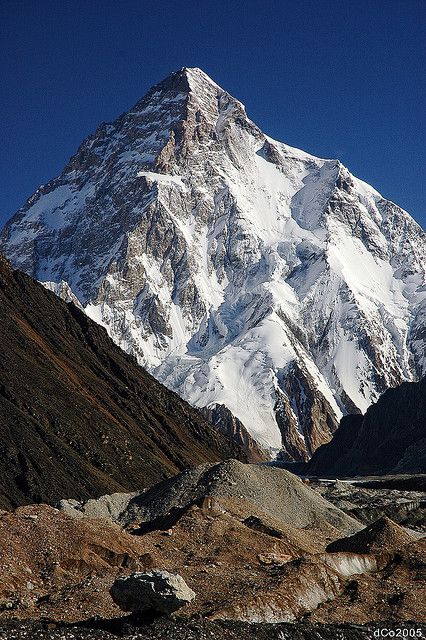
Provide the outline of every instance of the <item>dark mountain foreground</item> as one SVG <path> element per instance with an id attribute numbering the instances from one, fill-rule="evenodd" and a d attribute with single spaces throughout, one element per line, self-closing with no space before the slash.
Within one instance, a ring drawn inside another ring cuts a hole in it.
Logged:
<path id="1" fill-rule="evenodd" d="M 326 501 L 301 480 L 283 469 L 245 464 L 233 460 L 217 464 L 205 464 L 161 482 L 142 493 L 117 494 L 83 502 L 61 501 L 57 509 L 47 505 L 30 505 L 0 514 L 0 638 L 108 638 L 127 635 L 132 638 L 215 639 L 251 638 L 355 640 L 370 637 L 371 627 L 412 626 L 426 621 L 426 539 L 416 532 L 401 528 L 389 520 L 363 532 L 363 525 Z M 180 575 L 196 597 L 169 617 L 156 618 L 152 613 L 137 617 L 118 609 L 109 592 L 117 577 L 153 570 Z M 359 541 L 379 541 L 381 545 L 359 546 Z M 329 545 L 338 540 L 339 551 L 332 552 Z"/>
<path id="2" fill-rule="evenodd" d="M 246 458 L 241 450 L 213 427 L 194 409 L 144 371 L 112 342 L 103 328 L 96 324 L 72 304 L 67 304 L 23 273 L 12 270 L 7 262 L 0 258 L 0 507 L 9 508 L 32 502 L 54 502 L 64 497 L 82 499 L 108 493 L 141 489 L 172 475 L 189 466 L 231 457 Z"/>
<path id="3" fill-rule="evenodd" d="M 419 382 L 415 383 L 404 383 L 397 387 L 386 391 L 377 402 L 369 407 L 365 415 L 349 415 L 344 417 L 330 442 L 320 447 L 306 465 L 299 465 L 300 473 L 328 477 L 346 477 L 391 474 L 426 474 L 426 377 Z"/>

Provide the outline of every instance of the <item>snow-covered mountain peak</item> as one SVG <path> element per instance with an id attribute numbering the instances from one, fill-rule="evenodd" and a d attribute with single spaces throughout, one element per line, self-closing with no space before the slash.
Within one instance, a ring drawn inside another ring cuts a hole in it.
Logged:
<path id="1" fill-rule="evenodd" d="M 263 446 L 281 449 L 292 459 L 304 458 L 329 438 L 342 412 L 364 410 L 386 388 L 426 372 L 425 343 L 425 234 L 409 215 L 352 174 L 338 161 L 318 158 L 267 137 L 247 116 L 243 105 L 200 70 L 184 68 L 168 76 L 117 121 L 103 125 L 81 145 L 60 176 L 38 190 L 3 229 L 0 246 L 16 267 L 23 269 L 69 300 L 75 298 L 90 316 L 104 325 L 117 343 L 130 352 L 159 379 L 194 404 L 211 409 L 241 434 L 244 425 Z"/>

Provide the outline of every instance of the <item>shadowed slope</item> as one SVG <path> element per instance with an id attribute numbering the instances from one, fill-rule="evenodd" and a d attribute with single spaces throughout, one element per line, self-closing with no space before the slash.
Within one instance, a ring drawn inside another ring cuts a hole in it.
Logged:
<path id="1" fill-rule="evenodd" d="M 374 553 L 381 553 L 393 549 L 397 549 L 413 541 L 414 537 L 387 517 L 383 517 L 351 536 L 333 541 L 326 549 L 330 552 L 350 552 L 363 554 Z"/>
<path id="2" fill-rule="evenodd" d="M 305 469 L 310 474 L 330 476 L 377 475 L 391 473 L 420 474 L 426 472 L 426 378 L 423 378 L 419 383 L 405 383 L 393 389 L 387 390 L 376 403 L 369 407 L 365 415 L 350 415 L 343 418 L 330 443 L 324 445 L 317 450 Z"/>
<path id="3" fill-rule="evenodd" d="M 244 454 L 223 435 L 215 431 L 203 417 L 175 394 L 169 391 L 143 370 L 111 341 L 105 330 L 92 321 L 72 304 L 68 305 L 24 274 L 11 269 L 8 263 L 0 258 L 0 505 L 7 508 L 30 502 L 44 501 L 53 502 L 65 497 L 81 499 L 115 491 L 139 489 L 152 484 L 189 466 L 232 456 L 244 459 Z"/>

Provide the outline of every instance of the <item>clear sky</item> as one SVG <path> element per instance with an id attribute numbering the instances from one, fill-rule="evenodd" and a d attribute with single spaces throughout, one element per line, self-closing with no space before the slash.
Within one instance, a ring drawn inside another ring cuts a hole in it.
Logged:
<path id="1" fill-rule="evenodd" d="M 103 121 L 110 121 L 132 106 L 151 86 L 182 66 L 198 66 L 245 104 L 249 116 L 270 136 L 322 157 L 339 158 L 351 171 L 407 210 L 426 228 L 425 157 L 425 86 L 426 0 L 180 0 L 0 0 L 0 164 L 0 226 L 41 185 L 58 174 L 83 139 Z"/>

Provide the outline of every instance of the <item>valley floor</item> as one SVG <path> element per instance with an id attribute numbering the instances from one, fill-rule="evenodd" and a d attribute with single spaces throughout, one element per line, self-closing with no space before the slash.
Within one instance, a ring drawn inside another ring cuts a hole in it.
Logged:
<path id="1" fill-rule="evenodd" d="M 202 620 L 158 620 L 151 625 L 136 628 L 131 624 L 123 623 L 122 618 L 119 624 L 107 620 L 103 625 L 98 623 L 65 626 L 31 621 L 0 623 L 0 640 L 114 640 L 118 637 L 123 637 L 129 640 L 373 640 L 380 633 L 395 634 L 387 637 L 426 638 L 426 625 L 414 623 L 396 624 L 392 622 L 368 625 L 312 625 L 308 623 L 298 623 L 294 624 L 284 623 L 275 625 L 267 624 L 253 624 L 237 622 L 214 622 Z"/>
<path id="2" fill-rule="evenodd" d="M 116 637 L 159 640 L 371 640 L 376 637 L 426 637 L 426 544 L 425 491 L 403 491 L 393 488 L 362 487 L 341 481 L 325 482 L 301 480 L 284 469 L 229 460 L 223 463 L 199 465 L 139 493 L 112 495 L 89 501 L 62 500 L 55 508 L 46 504 L 30 505 L 0 514 L 0 640 L 112 640 Z M 179 574 L 197 596 L 172 618 L 157 618 L 152 622 L 138 621 L 119 609 L 110 596 L 110 587 L 118 577 L 155 569 Z"/>

